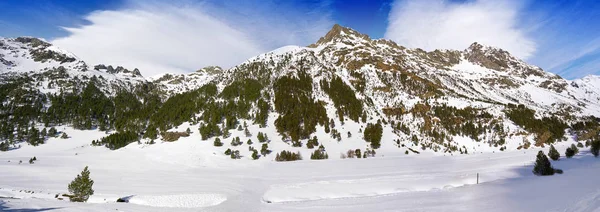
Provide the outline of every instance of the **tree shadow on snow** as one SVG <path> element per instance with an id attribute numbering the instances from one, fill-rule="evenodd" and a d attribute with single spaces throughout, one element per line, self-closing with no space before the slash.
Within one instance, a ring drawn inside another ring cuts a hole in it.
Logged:
<path id="1" fill-rule="evenodd" d="M 20 208 L 16 209 L 10 208 L 6 206 L 6 200 L 4 200 L 0 199 L 0 211 L 15 212 L 32 212 L 49 211 L 58 209 L 62 209 L 60 207 L 46 208 L 30 208 L 32 209 L 26 208 Z"/>

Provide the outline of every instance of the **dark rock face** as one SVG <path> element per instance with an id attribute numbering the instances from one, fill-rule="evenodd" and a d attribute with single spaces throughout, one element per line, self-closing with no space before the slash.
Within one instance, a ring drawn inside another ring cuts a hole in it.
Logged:
<path id="1" fill-rule="evenodd" d="M 327 42 L 340 40 L 344 38 L 346 36 L 353 35 L 366 40 L 371 40 L 368 35 L 362 34 L 352 29 L 335 24 L 329 32 L 323 37 L 322 37 L 314 44 L 309 45 L 309 47 L 315 47 L 321 44 L 327 43 Z"/>
<path id="2" fill-rule="evenodd" d="M 41 46 L 45 48 L 46 47 L 50 46 L 51 44 L 48 43 L 37 38 L 27 37 L 19 37 L 14 40 L 16 41 L 25 44 L 30 44 L 33 48 Z"/>

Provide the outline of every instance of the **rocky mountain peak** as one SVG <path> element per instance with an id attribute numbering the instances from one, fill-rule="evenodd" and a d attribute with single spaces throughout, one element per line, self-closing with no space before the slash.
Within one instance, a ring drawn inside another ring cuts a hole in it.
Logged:
<path id="1" fill-rule="evenodd" d="M 332 27 L 332 28 L 325 36 L 320 38 L 316 43 L 309 45 L 309 47 L 316 47 L 321 45 L 324 44 L 332 42 L 340 42 L 347 41 L 352 39 L 359 38 L 366 40 L 371 40 L 368 35 L 360 33 L 350 28 L 341 26 L 342 25 L 336 24 Z"/>
<path id="2" fill-rule="evenodd" d="M 494 47 L 483 45 L 477 42 L 475 42 L 466 49 L 464 51 L 465 58 L 470 62 L 477 64 L 490 69 L 500 71 L 505 70 L 511 67 L 516 65 L 520 60 L 516 58 L 506 51 L 502 49 Z"/>

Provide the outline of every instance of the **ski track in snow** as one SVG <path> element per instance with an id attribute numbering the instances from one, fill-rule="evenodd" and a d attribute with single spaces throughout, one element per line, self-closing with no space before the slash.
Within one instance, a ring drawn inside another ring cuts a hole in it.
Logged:
<path id="1" fill-rule="evenodd" d="M 178 194 L 176 195 L 165 195 L 143 196 L 133 196 L 129 201 L 129 203 L 148 206 L 157 207 L 164 207 L 187 208 L 195 208 L 211 206 L 217 205 L 223 202 L 227 199 L 224 195 L 214 194 Z"/>

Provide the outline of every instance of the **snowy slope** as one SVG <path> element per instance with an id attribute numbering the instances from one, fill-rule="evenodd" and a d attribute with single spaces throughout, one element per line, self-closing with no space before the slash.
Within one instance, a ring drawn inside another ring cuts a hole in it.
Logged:
<path id="1" fill-rule="evenodd" d="M 312 211 L 316 210 L 339 211 L 391 210 L 396 211 L 483 211 L 597 211 L 600 187 L 590 184 L 599 173 L 600 163 L 586 151 L 571 159 L 563 158 L 552 165 L 564 170 L 566 174 L 549 177 L 538 177 L 531 174 L 532 164 L 537 150 L 526 150 L 501 153 L 489 153 L 453 156 L 387 154 L 381 158 L 288 162 L 232 160 L 218 156 L 224 147 L 213 149 L 210 142 L 200 141 L 197 134 L 173 143 L 163 143 L 149 146 L 134 144 L 116 151 L 88 146 L 86 139 L 105 136 L 100 131 L 81 131 L 64 128 L 73 137 L 67 140 L 52 139 L 49 144 L 37 147 L 28 147 L 0 154 L 0 170 L 11 170 L 0 172 L 0 206 L 4 209 L 32 209 L 55 208 L 59 211 L 100 211 L 113 210 L 138 211 L 162 211 L 166 210 L 189 211 L 205 210 L 210 211 Z M 57 200 L 54 195 L 66 193 L 66 184 L 85 166 L 89 166 L 94 180 L 95 195 L 85 204 Z M 34 156 L 38 159 L 34 164 L 18 163 Z M 561 153 L 572 141 L 556 146 Z M 130 203 L 115 203 L 118 198 L 128 199 Z M 480 184 L 476 184 L 478 173 Z"/>

